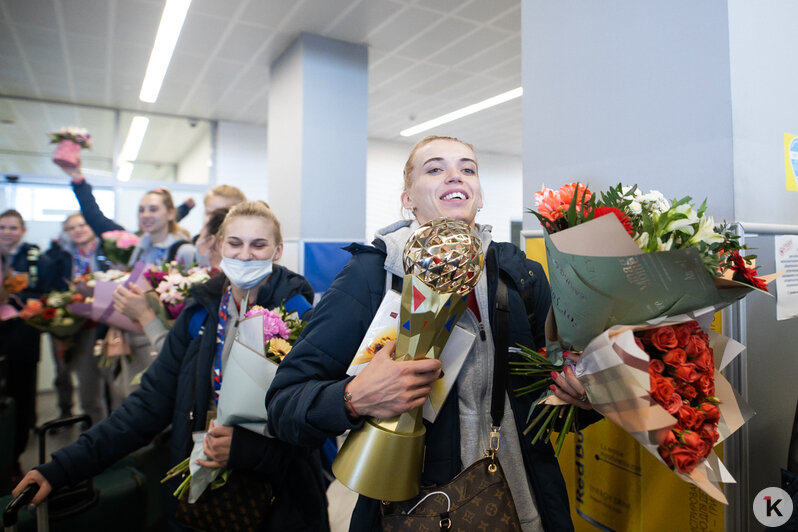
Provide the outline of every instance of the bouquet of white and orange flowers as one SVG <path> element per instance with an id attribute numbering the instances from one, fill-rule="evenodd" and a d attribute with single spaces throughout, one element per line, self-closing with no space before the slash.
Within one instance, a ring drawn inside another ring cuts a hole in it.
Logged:
<path id="1" fill-rule="evenodd" d="M 718 425 L 704 427 L 708 423 L 721 422 L 724 436 L 739 428 L 751 413 L 744 404 L 739 403 L 725 380 L 717 371 L 743 349 L 737 342 L 708 331 L 713 313 L 755 289 L 767 291 L 767 283 L 776 276 L 757 277 L 752 256 L 742 257 L 744 248 L 730 226 L 718 224 L 707 214 L 705 202 L 696 208 L 689 197 L 668 202 L 658 191 L 643 193 L 635 187 L 616 185 L 598 197 L 582 184 L 571 183 L 558 190 L 544 189 L 535 194 L 539 211 L 533 212 L 543 224 L 553 302 L 546 327 L 548 352 L 543 355 L 521 347 L 510 372 L 532 378 L 530 384 L 516 390 L 516 394 L 542 393 L 544 406 L 525 431 L 534 433 L 533 441 L 559 431 L 557 454 L 575 416 L 573 406 L 565 405 L 547 390 L 554 379 L 546 375 L 551 371 L 573 372 L 583 385 L 594 408 L 632 435 L 654 455 L 718 500 L 726 501 L 716 482 L 729 477 L 710 449 L 719 439 L 693 437 L 693 430 L 704 429 L 705 435 L 713 437 Z M 649 340 L 663 327 L 689 332 L 695 346 L 706 338 L 706 356 L 697 364 L 699 350 L 685 350 L 681 344 L 652 344 Z M 694 463 L 685 460 L 685 446 L 700 446 Z M 580 354 L 575 366 L 562 358 L 565 350 Z M 706 393 L 717 388 L 724 393 Z"/>

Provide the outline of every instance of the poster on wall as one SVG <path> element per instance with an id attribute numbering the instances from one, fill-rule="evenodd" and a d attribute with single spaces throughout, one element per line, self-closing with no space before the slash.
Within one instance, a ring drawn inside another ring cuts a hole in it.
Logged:
<path id="1" fill-rule="evenodd" d="M 777 295 L 777 320 L 785 320 L 798 316 L 798 235 L 776 235 L 774 240 L 775 248 L 775 270 L 784 273 L 776 279 Z"/>
<path id="2" fill-rule="evenodd" d="M 786 189 L 789 190 L 798 191 L 798 135 L 785 134 L 784 135 L 785 165 L 786 181 Z"/>

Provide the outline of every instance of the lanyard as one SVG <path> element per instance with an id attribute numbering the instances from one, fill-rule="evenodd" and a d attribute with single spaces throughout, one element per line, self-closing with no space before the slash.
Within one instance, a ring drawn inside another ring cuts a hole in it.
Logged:
<path id="1" fill-rule="evenodd" d="M 219 309 L 216 350 L 213 366 L 213 377 L 214 399 L 215 403 L 218 403 L 222 380 L 222 370 L 223 354 L 225 341 L 227 320 L 229 316 L 229 311 L 228 311 L 232 293 L 232 286 L 229 285 L 222 298 Z M 235 326 L 237 327 L 240 319 L 247 310 L 249 292 L 247 292 L 242 302 L 240 314 Z"/>

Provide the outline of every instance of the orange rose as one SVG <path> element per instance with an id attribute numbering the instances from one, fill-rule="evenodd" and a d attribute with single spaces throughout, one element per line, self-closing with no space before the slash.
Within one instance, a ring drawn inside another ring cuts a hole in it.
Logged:
<path id="1" fill-rule="evenodd" d="M 701 437 L 699 433 L 691 431 L 685 431 L 682 435 L 682 440 L 687 447 L 695 450 L 700 458 L 705 458 L 712 452 L 712 444 Z"/>
<path id="2" fill-rule="evenodd" d="M 696 467 L 699 462 L 699 456 L 696 450 L 682 446 L 677 446 L 671 450 L 670 456 L 677 471 L 683 473 L 689 473 Z"/>
<path id="3" fill-rule="evenodd" d="M 667 403 L 663 405 L 668 413 L 672 414 L 676 414 L 682 406 L 683 402 L 682 397 L 678 393 L 674 392 L 671 396 Z"/>
<path id="4" fill-rule="evenodd" d="M 677 347 L 677 339 L 673 327 L 669 326 L 663 326 L 646 332 L 646 340 L 648 341 L 657 349 L 664 352 Z"/>
<path id="5" fill-rule="evenodd" d="M 84 298 L 85 297 L 81 294 L 76 292 L 77 293 L 72 294 L 71 297 L 71 302 L 74 303 L 78 303 L 83 302 Z"/>
<path id="6" fill-rule="evenodd" d="M 679 348 L 673 348 L 663 355 L 662 359 L 664 363 L 675 367 L 685 363 L 687 359 L 686 353 L 683 349 Z"/>
<path id="7" fill-rule="evenodd" d="M 697 387 L 705 397 L 709 396 L 713 396 L 715 392 L 715 388 L 714 379 L 711 375 L 707 374 L 703 374 L 697 381 Z"/>
<path id="8" fill-rule="evenodd" d="M 694 386 L 688 383 L 682 382 L 675 388 L 678 393 L 685 399 L 689 401 L 697 397 L 698 394 Z"/>
<path id="9" fill-rule="evenodd" d="M 701 426 L 699 430 L 700 436 L 714 445 L 715 442 L 719 439 L 719 435 L 716 423 L 705 422 Z"/>
<path id="10" fill-rule="evenodd" d="M 715 405 L 709 402 L 705 402 L 698 406 L 707 422 L 717 423 L 720 418 L 720 412 L 719 408 Z"/>
<path id="11" fill-rule="evenodd" d="M 678 418 L 685 428 L 691 430 L 700 428 L 704 421 L 704 416 L 702 412 L 688 405 L 683 405 L 676 414 Z"/>
<path id="12" fill-rule="evenodd" d="M 685 349 L 689 357 L 695 357 L 699 355 L 707 350 L 707 345 L 703 338 L 698 335 L 694 334 L 689 337 Z"/>
<path id="13" fill-rule="evenodd" d="M 687 323 L 676 325 L 674 328 L 677 340 L 678 346 L 682 348 L 686 347 L 694 329 L 696 322 L 687 322 Z"/>
<path id="14" fill-rule="evenodd" d="M 649 372 L 660 374 L 664 373 L 665 365 L 661 360 L 657 359 L 652 359 L 649 363 Z"/>
<path id="15" fill-rule="evenodd" d="M 700 376 L 696 369 L 695 365 L 691 363 L 686 363 L 679 366 L 674 369 L 674 376 L 686 382 L 692 383 L 698 380 Z"/>
<path id="16" fill-rule="evenodd" d="M 678 442 L 677 438 L 673 430 L 669 430 L 660 431 L 658 434 L 659 444 L 664 447 L 670 448 L 677 444 Z"/>
<path id="17" fill-rule="evenodd" d="M 708 374 L 713 375 L 714 373 L 714 360 L 713 353 L 711 349 L 707 349 L 700 354 L 693 360 L 693 364 L 701 371 Z"/>
<path id="18" fill-rule="evenodd" d="M 665 447 L 661 445 L 658 448 L 658 452 L 665 462 L 669 467 L 673 468 L 674 466 L 673 462 L 671 458 L 671 452 L 670 448 Z"/>
<path id="19" fill-rule="evenodd" d="M 651 390 L 650 395 L 658 404 L 665 405 L 669 401 L 674 392 L 674 388 L 671 379 L 665 378 L 656 373 L 650 375 L 650 384 Z"/>

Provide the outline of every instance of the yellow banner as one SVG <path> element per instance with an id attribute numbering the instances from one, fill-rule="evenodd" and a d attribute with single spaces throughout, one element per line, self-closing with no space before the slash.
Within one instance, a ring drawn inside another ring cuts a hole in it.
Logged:
<path id="1" fill-rule="evenodd" d="M 798 191 L 798 135 L 793 135 L 784 133 L 785 168 L 786 180 L 785 184 L 787 190 Z"/>
<path id="2" fill-rule="evenodd" d="M 597 529 L 620 532 L 641 532 L 653 530 L 676 530 L 688 532 L 725 532 L 724 505 L 710 497 L 695 485 L 682 481 L 666 466 L 645 450 L 630 436 L 608 420 L 603 420 L 575 434 L 568 434 L 559 459 L 568 490 L 572 518 L 576 532 L 593 532 Z M 720 454 L 722 445 L 714 449 Z"/>

